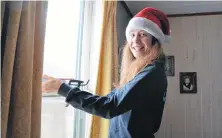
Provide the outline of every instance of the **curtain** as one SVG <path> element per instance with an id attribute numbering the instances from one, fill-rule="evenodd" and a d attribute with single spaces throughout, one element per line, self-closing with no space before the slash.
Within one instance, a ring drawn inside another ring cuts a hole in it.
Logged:
<path id="1" fill-rule="evenodd" d="M 107 94 L 111 91 L 113 82 L 117 81 L 118 77 L 118 49 L 117 42 L 116 21 L 116 15 L 117 1 L 103 1 L 103 19 L 101 39 L 101 43 L 99 61 L 99 65 L 97 81 L 96 86 L 96 94 L 101 96 Z M 92 121 L 91 134 L 91 138 L 107 138 L 108 136 L 109 123 L 108 120 L 100 118 L 100 117 L 93 116 Z"/>
<path id="2" fill-rule="evenodd" d="M 42 99 L 41 85 L 43 62 L 43 57 L 44 43 L 46 20 L 47 6 L 47 2 L 41 1 L 1 1 L 1 20 L 2 18 L 1 27 L 1 70 L 2 74 L 1 79 L 1 138 L 40 138 L 41 122 L 41 97 Z"/>

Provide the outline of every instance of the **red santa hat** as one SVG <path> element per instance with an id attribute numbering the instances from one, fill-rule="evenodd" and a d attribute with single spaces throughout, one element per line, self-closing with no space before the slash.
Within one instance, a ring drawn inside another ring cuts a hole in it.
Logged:
<path id="1" fill-rule="evenodd" d="M 169 21 L 166 15 L 161 11 L 157 9 L 149 7 L 148 7 L 146 8 L 145 8 L 138 13 L 130 20 L 126 29 L 126 36 L 127 40 L 129 40 L 129 36 L 131 31 L 135 29 L 143 30 L 150 34 L 160 41 L 161 44 L 168 42 L 170 38 L 170 30 Z"/>

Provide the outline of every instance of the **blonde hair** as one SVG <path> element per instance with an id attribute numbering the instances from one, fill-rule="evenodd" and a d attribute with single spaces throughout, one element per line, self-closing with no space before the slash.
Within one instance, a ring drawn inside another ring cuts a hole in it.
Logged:
<path id="1" fill-rule="evenodd" d="M 146 56 L 138 58 L 135 58 L 132 53 L 128 44 L 129 43 L 126 43 L 123 49 L 121 65 L 120 74 L 120 80 L 119 82 L 114 84 L 114 87 L 118 88 L 121 87 L 136 76 L 136 74 L 146 67 L 147 65 L 152 64 L 153 60 L 158 59 L 158 58 L 165 59 L 165 55 L 161 46 L 159 43 L 154 44 L 150 49 L 149 54 L 146 55 Z"/>

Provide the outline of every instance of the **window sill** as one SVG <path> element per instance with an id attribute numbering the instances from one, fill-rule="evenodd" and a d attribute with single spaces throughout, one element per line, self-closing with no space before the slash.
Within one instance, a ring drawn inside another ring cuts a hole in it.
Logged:
<path id="1" fill-rule="evenodd" d="M 56 92 L 50 92 L 48 93 L 42 93 L 42 97 L 63 97 L 61 96 Z"/>

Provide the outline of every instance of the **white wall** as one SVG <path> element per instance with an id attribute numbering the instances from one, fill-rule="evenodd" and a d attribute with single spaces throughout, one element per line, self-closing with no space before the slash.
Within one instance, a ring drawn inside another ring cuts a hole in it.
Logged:
<path id="1" fill-rule="evenodd" d="M 175 77 L 168 77 L 169 84 L 168 89 L 167 100 L 162 123 L 160 130 L 156 135 L 156 138 L 222 138 L 222 15 L 209 15 L 207 16 L 179 17 L 175 18 L 170 18 L 170 20 L 172 31 L 172 38 L 171 43 L 164 46 L 166 54 L 175 56 Z M 197 94 L 180 94 L 179 85 L 179 72 L 197 72 L 197 87 L 198 91 Z"/>

